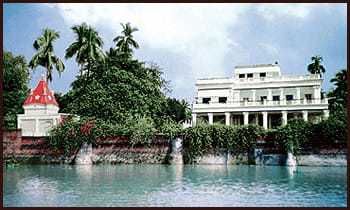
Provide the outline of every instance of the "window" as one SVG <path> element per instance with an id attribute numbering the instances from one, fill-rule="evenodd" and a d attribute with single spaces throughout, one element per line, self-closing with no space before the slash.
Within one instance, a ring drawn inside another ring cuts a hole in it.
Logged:
<path id="1" fill-rule="evenodd" d="M 227 97 L 219 97 L 219 103 L 226 103 L 227 101 Z"/>
<path id="2" fill-rule="evenodd" d="M 261 101 L 267 100 L 267 96 L 262 96 L 260 97 Z"/>
<path id="3" fill-rule="evenodd" d="M 293 100 L 293 95 L 286 95 L 286 100 L 289 101 Z"/>
<path id="4" fill-rule="evenodd" d="M 278 94 L 277 96 L 273 96 L 273 101 L 280 101 L 280 96 Z"/>
<path id="5" fill-rule="evenodd" d="M 260 73 L 260 77 L 266 77 L 266 72 L 262 72 L 264 73 Z"/>
<path id="6" fill-rule="evenodd" d="M 248 75 L 247 73 L 247 78 L 253 78 L 253 73 L 249 73 Z"/>
<path id="7" fill-rule="evenodd" d="M 305 94 L 306 101 L 307 100 L 311 100 L 312 95 L 310 94 Z"/>
<path id="8" fill-rule="evenodd" d="M 239 74 L 239 78 L 245 78 L 245 74 Z"/>
<path id="9" fill-rule="evenodd" d="M 203 104 L 209 104 L 210 100 L 210 98 L 203 98 L 202 100 Z"/>

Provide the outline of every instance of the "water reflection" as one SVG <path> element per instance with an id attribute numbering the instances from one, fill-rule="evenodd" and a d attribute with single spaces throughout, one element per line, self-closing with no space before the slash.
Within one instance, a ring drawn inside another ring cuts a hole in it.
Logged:
<path id="1" fill-rule="evenodd" d="M 4 169 L 4 195 L 3 200 L 5 206 L 346 206 L 346 168 L 332 167 L 279 167 L 257 166 L 193 165 L 88 165 L 73 166 L 61 165 L 51 166 L 20 166 L 13 169 Z"/>

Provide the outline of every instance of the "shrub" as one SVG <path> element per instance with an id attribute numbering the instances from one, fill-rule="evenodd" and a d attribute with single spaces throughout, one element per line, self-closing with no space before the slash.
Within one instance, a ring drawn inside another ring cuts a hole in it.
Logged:
<path id="1" fill-rule="evenodd" d="M 231 145 L 235 145 L 235 147 L 237 151 L 246 152 L 250 152 L 256 148 L 256 141 L 259 137 L 264 135 L 264 131 L 261 126 L 253 125 L 245 125 L 247 126 L 242 126 L 237 128 L 233 136 L 233 138 L 229 139 L 233 142 L 229 144 Z"/>
<path id="2" fill-rule="evenodd" d="M 342 143 L 342 144 L 346 143 L 347 137 L 347 123 L 340 119 L 332 117 L 331 117 L 326 120 L 324 120 L 314 126 L 313 133 L 314 131 L 314 141 L 318 143 L 329 145 L 333 145 L 335 144 Z"/>
<path id="3" fill-rule="evenodd" d="M 152 142 L 157 132 L 160 132 L 167 138 L 173 138 L 181 133 L 182 129 L 181 125 L 170 120 L 168 121 L 164 121 L 159 127 L 158 131 L 155 128 L 153 120 L 150 117 L 138 116 L 133 117 L 128 117 L 126 123 L 123 125 L 119 124 L 115 124 L 101 120 L 92 118 L 70 119 L 65 120 L 64 122 L 51 129 L 47 138 L 51 147 L 55 150 L 63 150 L 66 155 L 80 148 L 83 143 L 86 143 L 95 145 L 97 140 L 115 136 L 125 136 L 129 137 L 129 146 L 149 146 Z"/>
<path id="4" fill-rule="evenodd" d="M 248 152 L 255 148 L 256 144 L 256 139 L 261 135 L 263 135 L 263 129 L 260 127 L 255 125 L 251 125 L 239 127 L 228 126 L 217 124 L 212 125 L 204 124 L 198 124 L 194 127 L 188 128 L 184 131 L 184 137 L 183 146 L 186 151 L 187 156 L 188 154 L 187 160 L 191 162 L 195 157 L 202 155 L 206 153 L 213 152 L 223 149 L 233 151 Z"/>
<path id="5" fill-rule="evenodd" d="M 75 119 L 69 119 L 50 130 L 48 138 L 50 146 L 55 150 L 63 150 L 66 155 L 67 155 L 79 148 L 85 142 L 89 144 L 95 144 L 96 140 L 95 119 L 84 118 L 79 120 Z"/>
<path id="6" fill-rule="evenodd" d="M 136 116 L 134 117 L 130 117 L 127 121 L 127 125 L 126 125 L 129 130 L 129 134 L 130 140 L 129 138 L 129 143 L 131 146 L 142 145 L 149 146 L 154 138 L 156 133 L 156 129 L 154 128 L 154 124 L 153 120 L 149 117 L 140 116 Z"/>
<path id="7" fill-rule="evenodd" d="M 167 120 L 162 121 L 160 125 L 158 127 L 158 129 L 157 129 L 160 134 L 164 135 L 164 137 L 168 138 L 173 139 L 181 134 L 182 130 L 182 125 L 170 119 L 165 119 Z"/>
<path id="8" fill-rule="evenodd" d="M 312 136 L 312 124 L 301 119 L 294 119 L 289 121 L 288 120 L 288 124 L 277 129 L 276 134 L 277 141 L 281 143 L 284 151 L 293 153 L 295 155 L 299 154 L 302 148 L 302 145 L 308 144 Z"/>

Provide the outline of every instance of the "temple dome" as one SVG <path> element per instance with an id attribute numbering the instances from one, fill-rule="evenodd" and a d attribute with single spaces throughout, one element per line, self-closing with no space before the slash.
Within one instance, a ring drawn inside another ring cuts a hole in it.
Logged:
<path id="1" fill-rule="evenodd" d="M 47 82 L 42 78 L 39 82 L 35 89 L 31 91 L 31 92 L 28 96 L 24 102 L 24 106 L 37 104 L 42 105 L 53 105 L 58 107 L 59 106 L 54 96 L 54 92 L 49 90 Z"/>

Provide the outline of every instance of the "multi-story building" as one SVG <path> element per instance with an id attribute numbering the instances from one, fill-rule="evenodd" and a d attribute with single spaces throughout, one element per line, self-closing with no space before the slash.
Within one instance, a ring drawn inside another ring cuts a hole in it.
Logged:
<path id="1" fill-rule="evenodd" d="M 233 77 L 197 79 L 196 84 L 196 96 L 192 111 L 192 125 L 195 125 L 198 119 L 202 119 L 210 124 L 215 123 L 224 123 L 227 125 L 237 125 L 258 124 L 266 128 L 273 128 L 281 125 L 285 125 L 290 118 L 302 118 L 308 121 L 317 121 L 328 116 L 328 101 L 321 93 L 322 79 L 319 74 L 315 74 L 300 76 L 282 76 L 279 64 L 262 64 L 259 65 L 235 66 Z"/>

